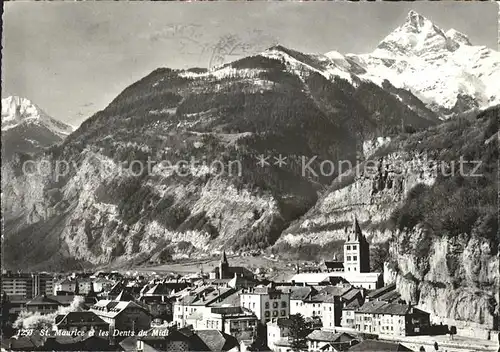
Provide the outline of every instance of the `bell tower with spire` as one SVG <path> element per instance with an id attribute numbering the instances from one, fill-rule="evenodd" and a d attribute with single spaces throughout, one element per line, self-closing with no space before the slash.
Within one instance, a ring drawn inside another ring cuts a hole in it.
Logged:
<path id="1" fill-rule="evenodd" d="M 351 230 L 346 229 L 347 235 L 346 241 L 344 245 L 344 270 L 347 272 L 357 272 L 361 273 L 370 272 L 369 251 L 369 245 L 361 230 L 356 217 L 354 215 L 353 220 L 353 225 Z"/>
<path id="2" fill-rule="evenodd" d="M 228 272 L 229 265 L 225 251 L 223 251 L 221 256 L 221 260 L 219 264 L 219 278 L 222 279 L 227 278 L 229 271 Z"/>

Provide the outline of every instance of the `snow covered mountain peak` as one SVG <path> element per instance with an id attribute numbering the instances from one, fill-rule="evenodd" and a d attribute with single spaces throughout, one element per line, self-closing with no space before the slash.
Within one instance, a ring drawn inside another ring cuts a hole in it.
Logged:
<path id="1" fill-rule="evenodd" d="M 74 131 L 74 128 L 60 121 L 54 119 L 47 114 L 35 104 L 26 98 L 15 96 L 10 96 L 1 100 L 1 106 L 2 132 L 26 124 L 43 126 L 59 136 L 64 137 Z"/>
<path id="2" fill-rule="evenodd" d="M 406 21 L 403 26 L 418 33 L 429 28 L 431 28 L 434 26 L 432 22 L 426 18 L 415 11 L 414 10 L 410 10 L 407 16 Z"/>
<path id="3" fill-rule="evenodd" d="M 362 78 L 369 79 L 380 86 L 385 79 L 396 87 L 409 90 L 425 103 L 430 109 L 439 114 L 443 119 L 473 110 L 486 108 L 500 103 L 500 53 L 484 46 L 473 46 L 466 35 L 454 29 L 443 30 L 428 19 L 414 11 L 410 11 L 407 16 L 405 22 L 384 38 L 372 53 L 357 55 L 349 54 L 345 57 L 355 61 L 366 70 L 366 74 L 361 74 Z"/>
<path id="4" fill-rule="evenodd" d="M 376 51 L 382 56 L 407 55 L 415 55 L 419 56 L 426 55 L 432 55 L 437 52 L 446 51 L 453 51 L 457 49 L 459 44 L 447 36 L 443 30 L 437 26 L 431 21 L 413 10 L 409 12 L 405 22 L 391 33 L 379 43 Z"/>

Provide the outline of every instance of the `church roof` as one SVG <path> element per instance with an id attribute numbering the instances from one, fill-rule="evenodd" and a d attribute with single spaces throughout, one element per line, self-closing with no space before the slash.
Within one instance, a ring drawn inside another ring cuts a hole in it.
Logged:
<path id="1" fill-rule="evenodd" d="M 345 242 L 359 242 L 363 240 L 364 240 L 364 238 L 358 221 L 356 216 L 353 217 L 353 222 L 351 231 L 348 232 L 347 241 Z"/>

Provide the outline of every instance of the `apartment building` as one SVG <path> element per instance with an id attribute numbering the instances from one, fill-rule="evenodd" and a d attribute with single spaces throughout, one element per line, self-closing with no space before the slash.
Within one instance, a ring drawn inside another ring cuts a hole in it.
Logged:
<path id="1" fill-rule="evenodd" d="M 390 303 L 382 301 L 372 301 L 366 303 L 355 311 L 355 329 L 365 333 L 380 334 L 396 336 L 401 336 L 416 335 L 420 334 L 428 329 L 430 325 L 430 314 L 407 304 L 394 303 Z"/>
<path id="2" fill-rule="evenodd" d="M 211 305 L 223 300 L 227 297 L 234 294 L 236 290 L 229 288 L 223 288 L 210 285 L 202 286 L 193 289 L 187 289 L 183 292 L 178 293 L 179 297 L 173 305 L 173 320 L 176 325 L 180 327 L 184 327 L 188 324 L 188 320 L 202 320 L 204 315 L 211 313 Z"/>
<path id="3" fill-rule="evenodd" d="M 52 294 L 53 288 L 53 278 L 51 275 L 42 273 L 16 273 L 6 272 L 2 274 L 2 290 L 10 297 L 17 297 L 32 298 L 42 294 L 46 294 L 48 295 Z"/>
<path id="4" fill-rule="evenodd" d="M 259 286 L 242 290 L 240 296 L 240 305 L 245 308 L 249 309 L 254 312 L 258 319 L 264 324 L 270 321 L 274 318 L 287 318 L 290 314 L 290 293 L 288 289 L 279 289 L 271 285 L 267 286 Z"/>

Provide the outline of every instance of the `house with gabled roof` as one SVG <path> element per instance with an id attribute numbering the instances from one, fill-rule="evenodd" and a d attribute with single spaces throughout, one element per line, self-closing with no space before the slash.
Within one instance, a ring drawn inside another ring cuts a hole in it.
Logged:
<path id="1" fill-rule="evenodd" d="M 339 332 L 323 330 L 313 330 L 307 337 L 308 352 L 321 352 L 319 351 L 331 352 L 346 351 L 353 346 L 358 343 L 359 343 L 359 339 L 355 336 L 351 334 L 344 332 Z"/>
<path id="2" fill-rule="evenodd" d="M 109 331 L 109 323 L 106 322 L 93 312 L 91 311 L 84 311 L 80 312 L 70 312 L 65 315 L 60 315 L 56 316 L 55 321 L 55 330 L 58 331 L 102 331 Z"/>
<path id="3" fill-rule="evenodd" d="M 26 309 L 30 312 L 37 312 L 43 315 L 46 314 L 51 314 L 57 311 L 60 305 L 59 301 L 50 297 L 48 297 L 45 293 L 34 298 L 26 303 Z"/>
<path id="4" fill-rule="evenodd" d="M 94 313 L 105 322 L 109 324 L 111 330 L 115 329 L 123 331 L 135 331 L 144 330 L 150 328 L 151 322 L 151 315 L 144 307 L 132 301 L 106 300 L 102 300 L 90 307 L 90 311 Z"/>

